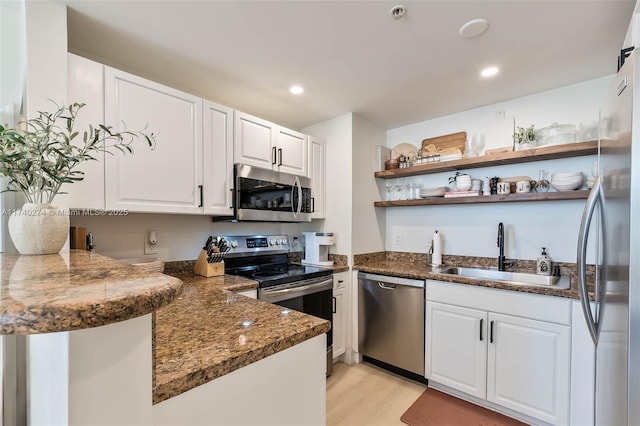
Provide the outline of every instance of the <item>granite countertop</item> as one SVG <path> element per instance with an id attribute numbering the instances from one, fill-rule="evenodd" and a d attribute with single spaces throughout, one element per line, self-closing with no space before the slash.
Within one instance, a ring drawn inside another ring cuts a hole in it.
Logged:
<path id="1" fill-rule="evenodd" d="M 0 289 L 0 334 L 11 335 L 21 335 L 65 331 L 102 326 L 148 314 L 172 302 L 181 291 L 182 281 L 159 273 L 142 272 L 127 264 L 93 253 L 82 250 L 71 250 L 57 254 L 33 256 L 0 255 L 1 274 Z"/>
<path id="2" fill-rule="evenodd" d="M 526 286 L 510 284 L 504 282 L 455 276 L 447 276 L 434 273 L 433 268 L 427 265 L 425 254 L 389 252 L 380 252 L 364 255 L 356 255 L 353 269 L 364 272 L 418 279 L 427 279 L 507 290 L 575 299 L 579 299 L 579 295 L 576 287 L 575 274 L 572 273 L 570 264 L 561 264 L 562 275 L 571 275 L 571 287 L 567 289 L 537 286 Z M 445 266 L 489 266 L 496 262 L 491 258 L 480 258 L 460 256 L 443 256 L 443 262 Z M 530 261 L 517 261 L 512 270 L 521 270 L 530 272 Z"/>
<path id="3" fill-rule="evenodd" d="M 183 291 L 176 301 L 154 313 L 153 358 L 153 403 L 155 404 L 302 342 L 329 331 L 331 325 L 328 321 L 234 293 L 233 291 L 257 288 L 257 282 L 241 277 L 228 275 L 208 278 L 196 276 L 191 272 L 174 272 L 184 283 Z"/>

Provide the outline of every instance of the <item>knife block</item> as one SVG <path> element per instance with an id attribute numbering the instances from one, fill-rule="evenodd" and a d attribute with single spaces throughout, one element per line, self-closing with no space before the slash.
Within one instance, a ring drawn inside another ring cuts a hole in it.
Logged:
<path id="1" fill-rule="evenodd" d="M 206 277 L 220 276 L 224 275 L 224 261 L 220 262 L 210 263 L 207 262 L 207 254 L 205 250 L 201 250 L 200 254 L 194 266 L 194 274 Z"/>

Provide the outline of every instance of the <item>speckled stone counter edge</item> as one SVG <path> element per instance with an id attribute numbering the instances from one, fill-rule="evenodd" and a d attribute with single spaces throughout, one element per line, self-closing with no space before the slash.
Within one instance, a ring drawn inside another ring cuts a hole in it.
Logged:
<path id="1" fill-rule="evenodd" d="M 38 279 L 37 294 L 30 292 L 28 287 L 19 287 L 31 298 L 28 304 L 12 299 L 3 299 L 0 311 L 0 335 L 26 335 L 84 329 L 97 327 L 127 320 L 151 313 L 175 300 L 181 292 L 182 282 L 178 279 L 158 273 L 147 273 L 110 258 L 81 250 L 69 250 L 70 266 L 60 271 L 60 255 L 27 256 L 28 261 L 38 261 L 38 267 L 44 271 Z M 25 256 L 2 255 L 4 268 L 5 261 L 9 263 L 19 260 Z M 3 285 L 19 285 L 11 281 L 17 277 L 6 278 L 3 274 Z M 87 286 L 86 295 L 82 290 L 85 282 L 91 282 L 91 286 Z M 128 282 L 136 284 L 129 289 L 124 284 Z M 71 295 L 67 302 L 65 296 L 68 291 Z M 49 269 L 48 262 L 52 263 L 54 269 Z M 2 272 L 11 275 L 10 269 Z M 97 288 L 95 283 L 105 283 Z M 18 282 L 25 279 L 18 277 Z M 115 289 L 109 292 L 109 288 Z"/>
<path id="2" fill-rule="evenodd" d="M 576 299 L 579 299 L 576 280 L 576 264 L 557 262 L 560 268 L 561 274 L 571 277 L 571 287 L 567 290 L 548 287 L 511 285 L 503 282 L 459 277 L 450 277 L 433 274 L 431 266 L 427 265 L 427 255 L 423 253 L 397 252 L 374 252 L 354 256 L 354 264 L 353 269 L 364 272 L 375 273 L 420 279 L 430 279 L 455 283 L 473 285 L 529 293 Z M 487 267 L 496 266 L 496 259 L 482 257 L 443 255 L 443 266 Z M 507 270 L 523 272 L 535 272 L 535 261 L 516 259 Z M 593 281 L 595 269 L 592 265 L 587 268 L 587 277 L 589 281 Z"/>
<path id="3" fill-rule="evenodd" d="M 158 364 L 155 356 L 158 343 L 156 337 L 157 315 L 153 317 L 153 343 L 154 347 L 153 370 L 153 405 L 161 402 L 243 367 L 329 331 L 331 323 L 315 318 L 300 330 L 265 341 L 259 348 L 251 350 L 239 350 L 208 365 L 201 363 L 182 371 L 178 377 L 160 380 L 157 376 Z M 192 268 L 193 262 L 169 262 L 169 267 L 166 272 L 184 281 L 185 287 L 196 286 L 206 286 L 208 291 L 224 293 L 228 291 L 237 291 L 247 289 L 254 289 L 258 287 L 258 282 L 238 276 L 229 275 L 207 278 L 194 275 Z M 266 303 L 247 298 L 241 297 L 232 299 L 250 311 L 258 305 Z M 189 363 L 189 359 L 182 359 L 184 363 Z M 307 324 L 306 320 L 298 325 Z M 305 315 L 306 318 L 314 318 Z M 179 321 L 178 317 L 173 318 Z"/>

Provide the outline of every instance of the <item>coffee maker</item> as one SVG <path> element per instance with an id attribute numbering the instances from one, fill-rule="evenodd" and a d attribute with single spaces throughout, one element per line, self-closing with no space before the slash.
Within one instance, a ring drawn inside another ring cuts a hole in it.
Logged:
<path id="1" fill-rule="evenodd" d="M 313 232 L 302 232 L 305 239 L 305 258 L 301 262 L 302 264 L 318 266 L 333 266 L 333 261 L 328 261 L 329 246 L 334 245 L 334 237 L 333 233 Z"/>

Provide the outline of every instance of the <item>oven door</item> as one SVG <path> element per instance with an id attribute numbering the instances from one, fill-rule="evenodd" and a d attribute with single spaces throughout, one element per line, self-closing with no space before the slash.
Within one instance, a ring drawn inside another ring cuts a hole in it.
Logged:
<path id="1" fill-rule="evenodd" d="M 332 325 L 331 329 L 327 333 L 327 376 L 331 374 L 332 368 L 332 337 L 333 325 L 332 321 L 333 317 L 333 279 L 330 274 L 328 277 L 324 277 L 314 278 L 276 286 L 258 289 L 258 299 L 285 307 L 330 321 Z"/>
<path id="2" fill-rule="evenodd" d="M 311 221 L 312 205 L 310 182 L 308 178 L 242 164 L 234 164 L 234 211 L 235 219 L 239 221 L 262 221 L 285 222 L 298 222 Z"/>

